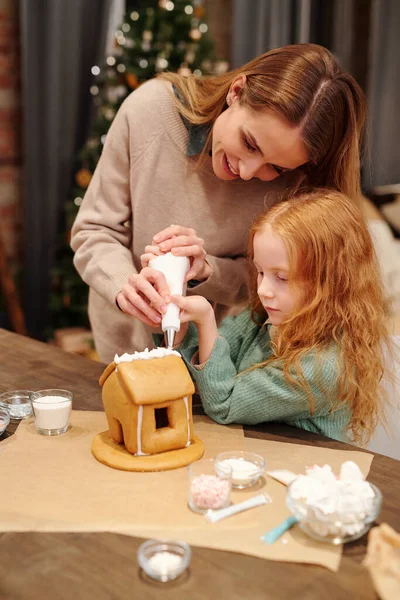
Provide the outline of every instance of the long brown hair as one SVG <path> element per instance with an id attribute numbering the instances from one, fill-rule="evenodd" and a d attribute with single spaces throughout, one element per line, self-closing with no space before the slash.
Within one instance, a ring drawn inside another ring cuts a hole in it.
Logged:
<path id="1" fill-rule="evenodd" d="M 352 76 L 343 71 L 334 57 L 326 48 L 313 44 L 298 44 L 272 50 L 254 59 L 240 68 L 218 76 L 202 77 L 191 76 L 185 77 L 171 73 L 162 73 L 159 77 L 174 84 L 183 97 L 185 105 L 174 97 L 174 101 L 181 114 L 193 124 L 206 124 L 212 126 L 217 118 L 227 107 L 226 98 L 233 80 L 240 75 L 246 75 L 246 82 L 239 96 L 240 104 L 255 112 L 267 109 L 274 111 L 291 124 L 302 128 L 303 141 L 309 154 L 309 161 L 306 166 L 299 167 L 295 186 L 312 187 L 318 186 L 333 188 L 346 194 L 356 202 L 360 200 L 360 141 L 362 136 L 366 112 L 363 92 Z M 204 152 L 210 150 L 211 134 Z"/>
<path id="2" fill-rule="evenodd" d="M 301 386 L 310 398 L 312 413 L 313 401 L 299 365 L 302 357 L 311 350 L 322 357 L 321 351 L 333 342 L 339 349 L 338 407 L 348 404 L 352 412 L 350 427 L 355 440 L 364 442 L 370 438 L 379 417 L 384 421 L 383 389 L 380 383 L 384 373 L 385 351 L 391 345 L 385 321 L 386 309 L 382 283 L 371 237 L 361 212 L 347 197 L 337 191 L 320 189 L 310 193 L 304 193 L 275 205 L 257 219 L 251 231 L 249 246 L 249 259 L 254 259 L 253 242 L 255 234 L 262 233 L 267 223 L 285 243 L 294 280 L 304 289 L 304 299 L 301 306 L 279 327 L 274 343 L 274 357 L 256 367 L 278 361 L 283 365 L 285 375 L 293 382 L 289 372 L 295 368 Z M 252 272 L 251 303 L 254 319 L 258 322 L 265 320 L 266 314 L 257 295 L 256 273 Z"/>

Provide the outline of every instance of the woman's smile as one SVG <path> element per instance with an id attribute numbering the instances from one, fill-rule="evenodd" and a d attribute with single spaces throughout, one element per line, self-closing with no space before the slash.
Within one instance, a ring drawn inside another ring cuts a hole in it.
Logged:
<path id="1" fill-rule="evenodd" d="M 240 174 L 236 172 L 229 161 L 227 157 L 226 153 L 224 153 L 222 159 L 222 166 L 224 170 L 227 174 L 232 176 L 234 178 L 238 178 Z"/>

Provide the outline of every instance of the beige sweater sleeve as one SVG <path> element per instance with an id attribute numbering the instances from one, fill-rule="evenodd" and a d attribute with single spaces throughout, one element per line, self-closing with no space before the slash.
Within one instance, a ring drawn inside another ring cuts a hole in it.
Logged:
<path id="1" fill-rule="evenodd" d="M 75 252 L 74 263 L 77 270 L 85 282 L 106 300 L 114 303 L 117 295 L 132 273 L 136 271 L 132 260 L 131 243 L 131 229 L 124 224 L 131 221 L 131 210 L 129 176 L 130 168 L 129 137 L 129 123 L 126 113 L 126 109 L 123 104 L 114 120 L 106 138 L 102 154 L 82 203 L 71 233 L 71 247 Z"/>

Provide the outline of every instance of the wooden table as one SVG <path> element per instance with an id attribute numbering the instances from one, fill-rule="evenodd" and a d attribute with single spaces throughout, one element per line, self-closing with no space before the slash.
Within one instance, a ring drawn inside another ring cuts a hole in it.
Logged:
<path id="1" fill-rule="evenodd" d="M 226 598 L 230 600 L 257 599 L 285 600 L 289 598 L 324 599 L 376 599 L 368 573 L 361 564 L 365 554 L 366 537 L 345 546 L 339 573 L 333 573 L 322 567 L 269 561 L 248 556 L 202 548 L 194 548 L 190 572 L 183 578 L 168 584 L 162 584 L 146 579 L 137 566 L 136 551 L 142 539 L 115 534 L 48 533 L 2 533 L 0 537 L 0 598 L 14 599 L 86 599 L 105 600 L 125 598 L 140 600 L 151 598 L 197 600 Z M 78 409 L 102 410 L 100 390 L 98 380 L 104 366 L 34 340 L 0 329 L 0 392 L 16 389 L 68 388 L 75 394 L 74 407 Z M 400 532 L 400 462 L 380 455 L 375 455 L 368 480 L 378 485 L 383 494 L 383 509 L 378 522 L 386 521 Z M 279 424 L 269 424 L 246 429 L 246 435 L 265 439 L 351 450 L 352 447 L 302 430 Z M 3 437 L 12 434 L 14 427 L 10 425 Z"/>

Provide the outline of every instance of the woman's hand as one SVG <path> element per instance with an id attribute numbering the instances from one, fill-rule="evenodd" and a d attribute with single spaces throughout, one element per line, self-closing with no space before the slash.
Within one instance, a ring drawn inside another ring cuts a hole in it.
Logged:
<path id="1" fill-rule="evenodd" d="M 161 322 L 162 315 L 166 309 L 166 304 L 170 301 L 169 292 L 169 288 L 163 274 L 159 271 L 147 267 L 142 269 L 140 273 L 131 275 L 128 282 L 122 289 L 117 296 L 116 300 L 119 307 L 122 311 L 137 318 L 144 323 L 153 327 L 158 327 Z"/>
<path id="2" fill-rule="evenodd" d="M 186 275 L 185 281 L 192 279 L 196 279 L 202 281 L 208 278 L 211 273 L 211 268 L 206 259 L 206 252 L 204 249 L 204 240 L 196 235 L 196 230 L 176 225 L 171 225 L 154 236 L 152 241 L 152 245 L 145 247 L 145 254 L 140 258 L 148 261 L 156 255 L 169 252 L 177 256 L 187 256 L 190 260 L 190 267 Z"/>

